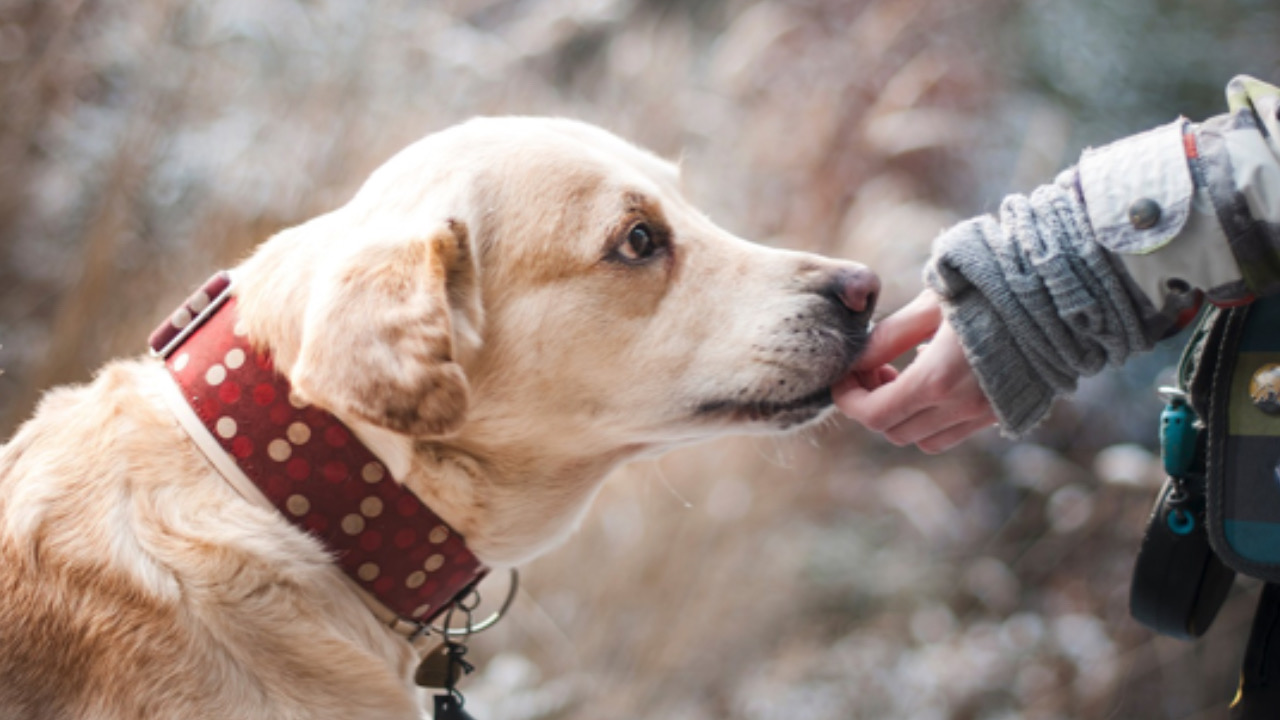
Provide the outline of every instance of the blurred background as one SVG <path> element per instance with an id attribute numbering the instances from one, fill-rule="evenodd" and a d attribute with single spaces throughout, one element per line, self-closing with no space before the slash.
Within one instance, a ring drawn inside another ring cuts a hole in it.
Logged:
<path id="1" fill-rule="evenodd" d="M 746 238 L 861 260 L 882 273 L 887 312 L 914 294 L 931 239 L 953 221 L 996 209 L 1001 196 L 1046 182 L 1082 150 L 1184 115 L 1198 120 L 1223 111 L 1222 87 L 1236 72 L 1280 82 L 1280 14 L 1273 0 L 793 0 L 463 0 L 379 2 L 360 0 L 0 0 L 0 437 L 8 437 L 49 385 L 86 380 L 106 358 L 139 353 L 154 323 L 214 269 L 231 264 L 272 233 L 343 203 L 376 165 L 420 136 L 476 114 L 561 114 L 593 121 L 683 164 L 689 195 L 720 224 Z M 1258 585 L 1240 581 L 1209 635 L 1194 644 L 1155 637 L 1127 616 L 1128 575 L 1160 476 L 1155 466 L 1156 379 L 1176 356 L 1177 343 L 1090 381 L 1028 440 L 1014 444 L 991 433 L 941 458 L 895 448 L 840 420 L 780 440 L 727 440 L 625 467 L 613 478 L 574 540 L 526 569 L 524 588 L 511 618 L 474 643 L 481 670 L 467 682 L 468 708 L 479 720 L 953 718 L 958 719 L 1219 718 L 1231 694 Z"/>

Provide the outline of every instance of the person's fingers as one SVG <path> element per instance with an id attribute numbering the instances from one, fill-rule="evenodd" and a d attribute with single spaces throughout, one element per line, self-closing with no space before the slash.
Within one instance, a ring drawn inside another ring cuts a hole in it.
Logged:
<path id="1" fill-rule="evenodd" d="M 843 380 L 833 390 L 833 398 L 838 409 L 846 416 L 873 431 L 880 432 L 898 425 L 912 417 L 930 404 L 931 400 L 923 396 L 903 379 L 911 373 L 913 366 L 909 366 L 903 373 L 873 389 L 869 389 L 857 381 L 857 374 L 852 374 Z"/>
<path id="2" fill-rule="evenodd" d="M 880 378 L 879 368 L 869 370 L 855 371 L 852 373 L 856 378 L 859 384 L 866 389 L 874 391 L 885 384 Z"/>
<path id="3" fill-rule="evenodd" d="M 899 375 L 899 371 L 894 367 L 890 365 L 883 365 L 874 372 L 877 374 L 877 387 L 894 381 Z"/>
<path id="4" fill-rule="evenodd" d="M 843 415 L 861 423 L 860 409 L 872 391 L 863 386 L 859 377 L 856 373 L 852 373 L 832 387 L 832 395 L 835 406 Z"/>
<path id="5" fill-rule="evenodd" d="M 886 364 L 870 369 L 855 369 L 833 388 L 833 398 L 842 413 L 897 445 L 916 445 L 924 452 L 935 453 L 947 450 L 994 423 L 995 413 L 965 355 L 959 338 L 949 325 L 941 324 L 935 328 L 932 338 L 900 373 Z M 903 311 L 903 320 L 890 328 L 885 345 L 903 343 L 931 322 L 927 307 L 937 299 L 924 298 L 918 307 Z"/>
<path id="6" fill-rule="evenodd" d="M 887 364 L 878 368 L 863 370 L 857 370 L 850 373 L 832 387 L 833 396 L 839 396 L 846 393 L 851 389 L 858 388 L 868 390 L 875 390 L 895 380 L 898 375 L 897 369 Z"/>
<path id="7" fill-rule="evenodd" d="M 868 346 L 849 373 L 832 387 L 832 392 L 842 412 L 860 422 L 861 415 L 856 409 L 864 400 L 868 391 L 874 391 L 895 380 L 899 372 L 886 363 L 933 336 L 942 320 L 938 296 L 927 290 L 916 297 L 912 302 L 878 324 L 870 337 Z"/>
<path id="8" fill-rule="evenodd" d="M 953 426 L 937 434 L 921 440 L 916 443 L 918 448 L 922 451 L 929 454 L 938 454 L 951 449 L 978 433 L 993 426 L 995 422 L 994 414 L 988 417 L 983 417 Z"/>
<path id="9" fill-rule="evenodd" d="M 927 407 L 897 424 L 882 431 L 885 438 L 895 445 L 904 446 L 914 444 L 963 424 L 967 424 L 972 418 L 958 414 L 956 408 L 944 405 Z"/>
<path id="10" fill-rule="evenodd" d="M 942 321 L 942 312 L 939 297 L 927 289 L 905 306 L 877 323 L 870 336 L 867 348 L 855 363 L 854 368 L 859 370 L 878 367 L 912 349 L 933 336 Z"/>

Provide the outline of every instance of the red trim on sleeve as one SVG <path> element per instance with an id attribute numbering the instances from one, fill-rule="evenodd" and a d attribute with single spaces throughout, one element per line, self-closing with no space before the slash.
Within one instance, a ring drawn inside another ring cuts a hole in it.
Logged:
<path id="1" fill-rule="evenodd" d="M 1188 159 L 1196 159 L 1199 157 L 1198 148 L 1194 134 L 1189 125 L 1183 134 L 1184 149 Z"/>
<path id="2" fill-rule="evenodd" d="M 1214 306 L 1221 308 L 1232 308 L 1244 306 L 1254 302 L 1257 298 L 1256 294 L 1250 293 L 1241 298 L 1226 300 L 1209 300 Z"/>

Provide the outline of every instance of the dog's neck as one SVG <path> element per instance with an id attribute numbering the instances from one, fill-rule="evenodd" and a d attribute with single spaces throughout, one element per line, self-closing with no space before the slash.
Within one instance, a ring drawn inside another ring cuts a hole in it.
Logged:
<path id="1" fill-rule="evenodd" d="M 562 457 L 549 452 L 549 443 L 523 443 L 504 436 L 502 443 L 477 441 L 466 427 L 458 437 L 414 439 L 336 411 L 330 410 L 387 466 L 391 474 L 467 540 L 468 547 L 488 568 L 516 567 L 563 543 L 576 529 L 607 474 L 636 453 L 632 447 L 588 455 L 572 454 Z M 559 497 L 574 495 L 579 501 L 569 504 L 561 514 L 550 513 L 537 500 L 546 493 Z M 482 428 L 476 434 L 503 437 L 503 433 L 487 433 Z"/>
<path id="2" fill-rule="evenodd" d="M 270 354 L 249 344 L 247 324 L 238 321 L 229 275 L 220 272 L 151 335 L 152 351 L 164 358 L 178 391 L 171 405 L 181 425 L 229 483 L 250 501 L 276 508 L 282 516 L 326 545 L 353 583 L 399 617 L 411 622 L 429 622 L 486 572 L 457 531 L 398 482 L 394 470 L 408 467 L 394 440 L 364 427 L 364 438 L 333 415 L 296 397 L 286 379 L 274 369 Z M 391 464 L 375 453 L 379 448 Z"/>
<path id="3" fill-rule="evenodd" d="M 433 507 L 439 507 L 467 537 L 474 552 L 493 568 L 520 565 L 560 545 L 577 529 L 607 475 L 632 453 L 625 452 L 585 456 L 556 457 L 535 449 L 469 441 L 464 430 L 464 437 L 437 441 L 421 441 L 413 444 L 413 469 L 405 483 Z"/>

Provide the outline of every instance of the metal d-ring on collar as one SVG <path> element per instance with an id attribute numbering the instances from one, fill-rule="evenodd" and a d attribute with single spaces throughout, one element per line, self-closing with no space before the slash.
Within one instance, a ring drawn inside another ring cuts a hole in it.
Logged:
<path id="1" fill-rule="evenodd" d="M 506 596 L 500 608 L 487 618 L 474 625 L 470 624 L 469 619 L 467 627 L 460 628 L 453 628 L 448 626 L 447 616 L 452 613 L 445 613 L 446 620 L 443 626 L 439 627 L 427 625 L 429 629 L 444 637 L 466 637 L 472 634 L 482 632 L 492 627 L 505 616 L 513 603 L 519 587 L 519 578 L 517 570 L 513 568 L 509 570 L 510 579 L 509 588 Z M 478 605 L 479 593 L 474 587 L 467 595 L 454 602 L 456 606 L 460 606 L 469 597 L 474 595 Z M 462 607 L 470 618 L 469 608 Z"/>

